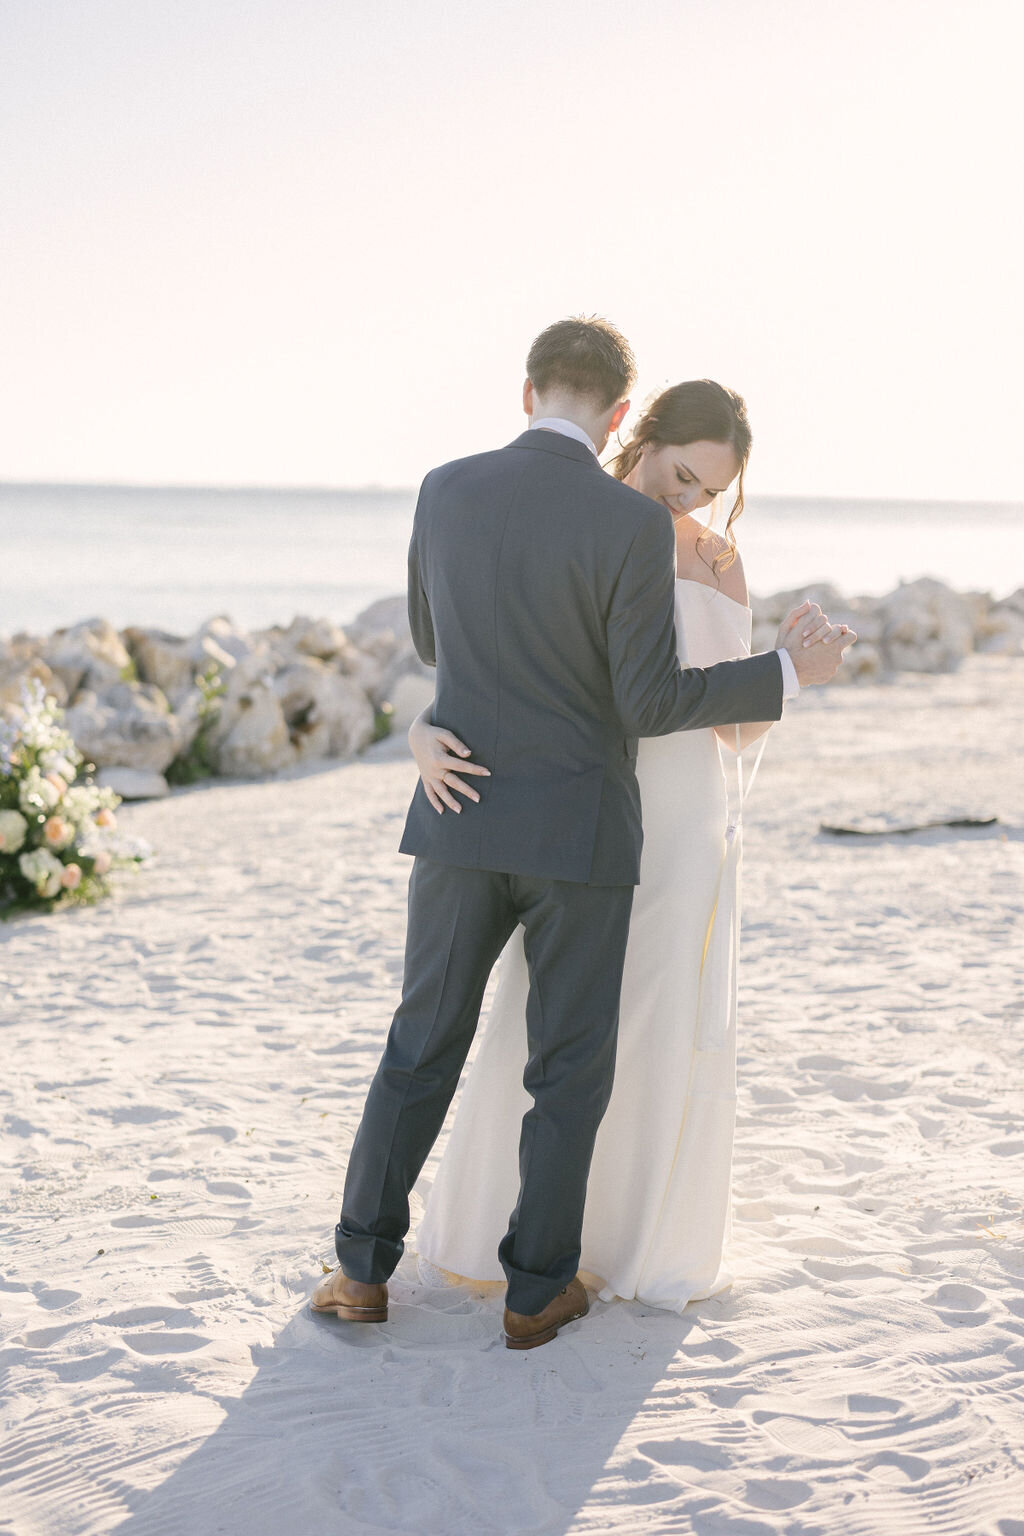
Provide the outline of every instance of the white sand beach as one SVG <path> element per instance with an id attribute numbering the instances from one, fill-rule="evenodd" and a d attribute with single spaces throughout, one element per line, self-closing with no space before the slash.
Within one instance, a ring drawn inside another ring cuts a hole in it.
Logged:
<path id="1" fill-rule="evenodd" d="M 122 824 L 153 843 L 158 856 L 103 906 L 0 926 L 4 1204 L 0 1309 L 4 1433 L 0 1456 L 0 1531 L 17 1536 L 282 1536 L 286 1533 L 407 1531 L 432 1536 L 689 1533 L 706 1536 L 1022 1535 L 1024 1531 L 1024 774 L 1024 672 L 1018 660 L 974 654 L 955 675 L 902 675 L 895 683 L 810 692 L 774 731 L 746 816 L 738 1137 L 734 1173 L 733 1287 L 676 1315 L 601 1301 L 548 1347 L 519 1355 L 500 1346 L 501 1292 L 423 1288 L 410 1248 L 393 1282 L 391 1320 L 378 1327 L 343 1326 L 306 1309 L 332 1248 L 347 1152 L 398 993 L 408 861 L 395 852 L 415 769 L 398 742 L 384 742 L 357 761 L 309 767 L 256 783 L 212 782 L 121 809 Z M 819 834 L 819 825 L 883 813 L 899 822 L 998 815 L 992 827 L 842 839 Z"/>

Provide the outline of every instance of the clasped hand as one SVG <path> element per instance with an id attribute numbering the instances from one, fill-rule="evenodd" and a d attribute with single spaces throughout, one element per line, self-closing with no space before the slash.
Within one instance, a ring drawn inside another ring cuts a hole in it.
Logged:
<path id="1" fill-rule="evenodd" d="M 792 610 L 781 623 L 777 636 L 776 649 L 786 649 L 792 658 L 801 687 L 830 682 L 844 659 L 845 652 L 857 639 L 856 633 L 847 624 L 833 624 L 816 603 L 808 600 Z"/>

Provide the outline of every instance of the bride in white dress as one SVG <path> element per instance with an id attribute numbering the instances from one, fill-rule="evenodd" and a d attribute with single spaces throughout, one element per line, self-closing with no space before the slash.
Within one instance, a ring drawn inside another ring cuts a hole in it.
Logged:
<path id="1" fill-rule="evenodd" d="M 730 1228 L 729 1195 L 736 1098 L 736 976 L 739 927 L 739 830 L 735 823 L 743 775 L 735 752 L 768 731 L 767 724 L 685 731 L 640 741 L 636 765 L 643 810 L 644 839 L 640 881 L 635 895 L 621 995 L 616 1074 L 610 1103 L 598 1133 L 588 1186 L 580 1269 L 599 1279 L 602 1298 L 626 1297 L 677 1311 L 731 1282 L 721 1259 Z M 676 629 L 682 665 L 704 666 L 750 653 L 751 617 L 744 577 L 730 527 L 743 507 L 743 474 L 751 442 L 745 407 L 741 397 L 705 379 L 665 390 L 646 411 L 610 472 L 670 507 L 677 527 Z M 525 1089 L 527 970 L 520 928 L 502 953 L 496 994 L 414 1242 L 423 1270 L 482 1281 L 504 1280 L 496 1251 L 518 1196 L 520 1124 L 531 1102 Z M 463 744 L 431 720 L 427 710 L 409 734 L 434 809 L 455 811 L 451 771 L 442 785 L 439 770 Z M 721 496 L 735 479 L 739 483 L 723 539 L 691 515 Z M 463 782 L 467 799 L 475 798 L 471 777 Z"/>

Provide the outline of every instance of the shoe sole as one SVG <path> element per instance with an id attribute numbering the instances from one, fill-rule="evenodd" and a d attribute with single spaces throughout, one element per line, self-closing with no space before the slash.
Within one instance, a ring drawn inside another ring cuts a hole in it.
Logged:
<path id="1" fill-rule="evenodd" d="M 333 1315 L 343 1320 L 366 1323 L 375 1323 L 387 1321 L 388 1315 L 388 1308 L 361 1308 L 343 1304 L 317 1305 L 311 1301 L 309 1305 L 311 1311 L 317 1314 L 326 1314 Z"/>
<path id="2" fill-rule="evenodd" d="M 582 1309 L 537 1333 L 516 1339 L 503 1332 L 506 1348 L 517 1350 L 524 1350 L 537 1347 L 553 1340 L 562 1326 L 586 1316 L 589 1311 L 589 1299 Z"/>

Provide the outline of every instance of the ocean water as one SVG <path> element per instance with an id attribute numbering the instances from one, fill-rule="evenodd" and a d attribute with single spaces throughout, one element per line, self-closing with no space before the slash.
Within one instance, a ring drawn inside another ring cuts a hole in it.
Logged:
<path id="1" fill-rule="evenodd" d="M 213 614 L 226 614 L 245 628 L 288 622 L 298 613 L 346 622 L 376 598 L 405 590 L 405 560 L 416 493 L 411 490 L 182 489 L 102 486 L 0 485 L 0 636 L 23 630 L 38 633 L 101 614 L 119 627 L 134 623 L 185 634 Z M 962 589 L 986 589 L 1001 597 L 1024 583 L 1024 506 L 771 497 L 753 497 L 735 527 L 750 587 L 757 594 L 829 581 L 846 594 L 882 594 L 903 580 L 929 574 Z"/>

